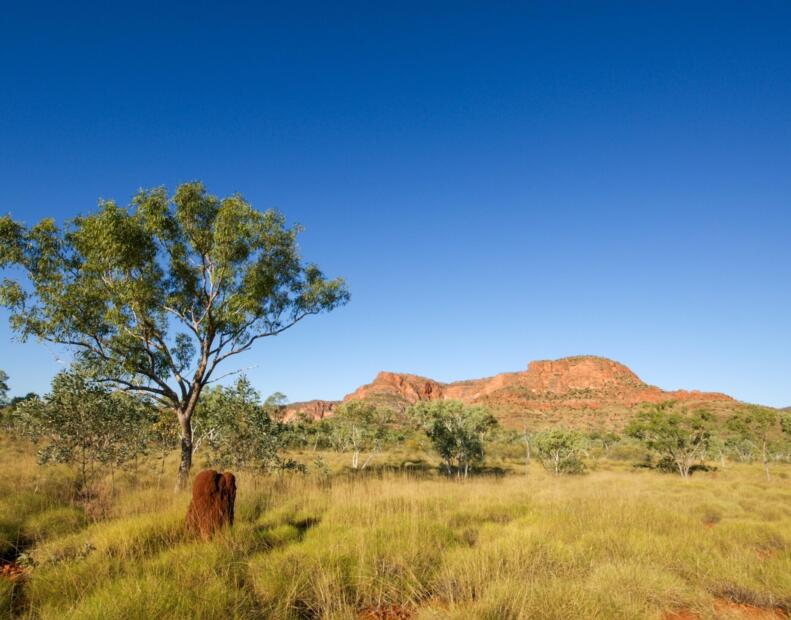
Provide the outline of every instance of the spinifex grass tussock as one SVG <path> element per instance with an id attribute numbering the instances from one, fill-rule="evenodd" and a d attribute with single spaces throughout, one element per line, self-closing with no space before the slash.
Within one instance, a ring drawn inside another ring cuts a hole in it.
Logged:
<path id="1" fill-rule="evenodd" d="M 61 470 L 40 469 L 21 462 L 22 481 L 14 485 L 4 482 L 0 513 L 4 544 L 15 550 L 19 539 L 33 568 L 13 597 L 8 581 L 0 580 L 0 609 L 24 618 L 186 618 L 358 619 L 388 609 L 416 619 L 541 618 L 660 619 L 680 609 L 704 619 L 722 618 L 724 601 L 766 608 L 791 609 L 791 489 L 780 475 L 767 483 L 759 466 L 731 466 L 714 473 L 696 473 L 690 480 L 603 462 L 588 476 L 551 476 L 534 464 L 526 478 L 519 467 L 505 477 L 476 477 L 462 483 L 436 475 L 420 476 L 381 471 L 358 475 L 341 472 L 329 477 L 295 474 L 255 478 L 240 474 L 235 527 L 206 542 L 188 538 L 182 525 L 188 496 L 171 494 L 172 480 L 140 470 L 118 476 L 103 516 L 88 515 L 66 491 L 70 478 Z"/>

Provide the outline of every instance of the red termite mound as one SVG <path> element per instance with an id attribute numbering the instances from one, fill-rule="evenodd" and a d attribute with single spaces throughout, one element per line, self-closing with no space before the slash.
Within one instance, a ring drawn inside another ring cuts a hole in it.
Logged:
<path id="1" fill-rule="evenodd" d="M 192 490 L 192 498 L 186 516 L 186 524 L 189 531 L 207 539 L 211 534 L 225 525 L 233 526 L 236 489 L 235 477 L 231 472 L 220 473 L 214 470 L 203 470 L 197 474 L 194 480 Z"/>

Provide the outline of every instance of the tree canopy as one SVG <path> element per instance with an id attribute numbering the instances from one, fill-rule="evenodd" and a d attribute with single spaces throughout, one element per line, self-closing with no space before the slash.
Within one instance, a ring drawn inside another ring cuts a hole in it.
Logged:
<path id="1" fill-rule="evenodd" d="M 544 467 L 555 474 L 580 474 L 585 472 L 585 465 L 580 456 L 584 451 L 586 439 L 584 435 L 578 431 L 557 428 L 538 433 L 533 438 L 538 458 Z"/>
<path id="2" fill-rule="evenodd" d="M 68 463 L 76 466 L 79 472 L 79 483 L 84 490 L 101 471 L 99 467 L 108 466 L 112 470 L 145 451 L 146 432 L 152 417 L 152 410 L 144 400 L 119 392 L 113 392 L 102 386 L 87 381 L 78 373 L 66 371 L 57 374 L 53 379 L 51 391 L 43 399 L 33 398 L 20 402 L 12 413 L 15 430 L 35 444 L 39 463 Z"/>
<path id="3" fill-rule="evenodd" d="M 763 464 L 767 481 L 770 477 L 769 468 L 769 457 L 775 452 L 781 450 L 779 439 L 782 427 L 778 424 L 780 419 L 776 411 L 768 408 L 752 405 L 748 405 L 740 411 L 731 416 L 728 420 L 726 426 L 732 440 L 739 444 L 748 448 L 751 452 L 759 455 Z"/>
<path id="4" fill-rule="evenodd" d="M 681 408 L 671 400 L 638 413 L 627 426 L 626 434 L 643 441 L 648 448 L 657 452 L 665 463 L 675 468 L 684 479 L 688 477 L 695 460 L 702 460 L 708 447 L 714 422 L 712 414 L 703 408 L 691 411 Z"/>
<path id="5" fill-rule="evenodd" d="M 44 219 L 29 228 L 7 216 L 0 218 L 0 267 L 16 266 L 26 275 L 27 281 L 6 278 L 0 286 L 0 304 L 9 309 L 11 326 L 22 340 L 32 337 L 70 347 L 76 365 L 87 377 L 120 389 L 143 393 L 177 413 L 182 439 L 181 484 L 187 478 L 192 454 L 191 419 L 204 385 L 217 378 L 216 368 L 227 359 L 248 350 L 259 340 L 282 333 L 309 316 L 334 309 L 350 300 L 343 279 L 327 279 L 316 265 L 302 262 L 297 247 L 298 226 L 287 226 L 283 215 L 273 210 L 257 211 L 237 193 L 221 199 L 208 193 L 200 181 L 180 185 L 171 197 L 163 187 L 140 191 L 125 208 L 112 201 L 100 201 L 97 212 L 74 218 L 59 228 L 52 219 Z"/>
<path id="6" fill-rule="evenodd" d="M 340 452 L 351 452 L 352 456 L 351 466 L 354 470 L 366 468 L 374 454 L 381 449 L 381 445 L 388 435 L 386 425 L 389 419 L 386 411 L 379 410 L 372 404 L 362 401 L 352 401 L 339 405 L 328 422 L 329 441 L 333 448 Z M 369 452 L 368 457 L 360 466 L 359 461 L 360 455 L 364 452 Z"/>
<path id="7" fill-rule="evenodd" d="M 425 432 L 440 456 L 445 462 L 448 473 L 450 474 L 455 460 L 457 475 L 467 477 L 470 465 L 482 460 L 484 452 L 483 439 L 486 434 L 497 425 L 497 420 L 482 406 L 468 406 L 459 401 L 450 400 L 421 401 L 412 407 L 411 414 L 418 424 Z"/>

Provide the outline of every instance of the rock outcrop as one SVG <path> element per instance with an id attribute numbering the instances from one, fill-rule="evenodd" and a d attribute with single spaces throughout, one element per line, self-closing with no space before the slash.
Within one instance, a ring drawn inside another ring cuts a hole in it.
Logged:
<path id="1" fill-rule="evenodd" d="M 736 404 L 732 398 L 724 394 L 682 390 L 666 391 L 646 383 L 622 363 L 596 356 L 576 356 L 553 360 L 532 361 L 524 371 L 505 373 L 486 378 L 444 383 L 413 374 L 380 372 L 371 383 L 362 386 L 345 397 L 342 401 L 365 400 L 400 411 L 419 401 L 446 399 L 459 400 L 466 403 L 486 405 L 506 424 L 532 418 L 555 424 L 561 423 L 571 426 L 620 426 L 633 407 L 670 400 L 682 401 L 691 405 L 716 403 L 727 406 Z M 331 415 L 334 404 L 327 401 L 294 404 L 289 407 L 315 418 Z"/>
<path id="2" fill-rule="evenodd" d="M 331 414 L 338 403 L 335 401 L 315 400 L 292 403 L 285 407 L 285 414 L 282 421 L 290 421 L 302 417 L 314 420 L 321 419 Z"/>
<path id="3" fill-rule="evenodd" d="M 411 404 L 420 401 L 441 399 L 445 397 L 443 384 L 424 377 L 409 374 L 388 372 L 383 371 L 379 373 L 371 384 L 364 385 L 345 397 L 343 401 L 360 400 L 374 396 L 388 395 L 405 400 Z"/>

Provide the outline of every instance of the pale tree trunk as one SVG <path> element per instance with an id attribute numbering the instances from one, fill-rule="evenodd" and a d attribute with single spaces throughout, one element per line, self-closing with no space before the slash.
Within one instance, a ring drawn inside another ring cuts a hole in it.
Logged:
<path id="1" fill-rule="evenodd" d="M 689 478 L 689 473 L 691 462 L 690 464 L 690 459 L 683 457 L 677 460 L 677 464 L 681 477 L 685 479 Z"/>
<path id="2" fill-rule="evenodd" d="M 177 492 L 186 488 L 192 463 L 193 445 L 193 437 L 191 421 L 191 411 L 187 412 L 179 412 L 178 416 L 181 432 L 180 449 L 180 461 L 175 489 Z"/>
<path id="3" fill-rule="evenodd" d="M 770 480 L 770 476 L 768 460 L 768 448 L 767 443 L 768 442 L 764 441 L 762 447 L 762 456 L 764 467 L 766 479 L 768 481 Z"/>
<path id="4" fill-rule="evenodd" d="M 357 431 L 356 426 L 352 425 L 351 432 L 351 441 L 353 449 L 352 462 L 352 468 L 357 470 L 358 468 L 360 449 L 358 445 L 357 438 Z"/>
<path id="5" fill-rule="evenodd" d="M 158 474 L 157 485 L 158 488 L 161 488 L 162 480 L 164 475 L 165 467 L 165 461 L 167 456 L 167 452 L 163 450 L 160 465 L 160 469 Z"/>
<path id="6" fill-rule="evenodd" d="M 365 469 L 368 465 L 374 456 L 378 451 L 378 449 L 375 449 L 370 452 L 369 453 L 361 468 L 361 469 Z"/>
<path id="7" fill-rule="evenodd" d="M 525 423 L 523 434 L 526 452 L 525 457 L 525 476 L 527 477 L 529 473 L 529 468 L 531 457 L 531 448 L 529 432 Z"/>

